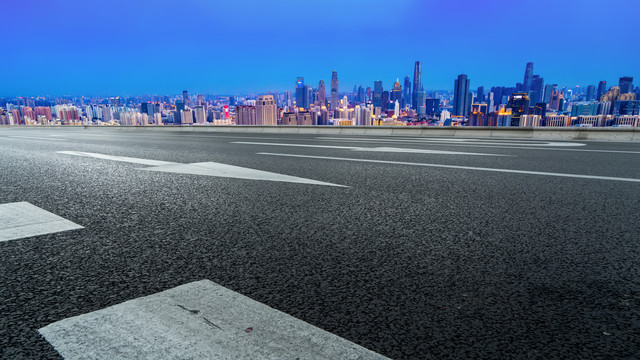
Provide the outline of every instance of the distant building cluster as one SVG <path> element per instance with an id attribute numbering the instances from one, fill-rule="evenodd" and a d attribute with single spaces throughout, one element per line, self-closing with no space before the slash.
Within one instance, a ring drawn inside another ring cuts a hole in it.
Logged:
<path id="1" fill-rule="evenodd" d="M 532 62 L 526 64 L 523 82 L 511 86 L 498 86 L 485 89 L 482 85 L 473 91 L 467 74 L 460 74 L 454 81 L 453 91 L 424 91 L 421 64 L 416 60 L 413 71 L 413 79 L 407 74 L 401 82 L 399 77 L 386 91 L 381 80 L 374 81 L 372 87 L 356 86 L 350 91 L 340 91 L 337 71 L 333 71 L 327 88 L 324 80 L 320 80 L 316 87 L 305 83 L 304 77 L 297 77 L 293 91 L 226 96 L 183 93 L 175 96 L 98 97 L 23 97 L 0 99 L 0 104 L 6 104 L 5 108 L 0 107 L 0 125 L 81 125 L 136 126 L 184 125 L 195 126 L 220 125 L 252 125 L 265 126 L 288 125 L 303 126 L 307 125 L 398 126 L 475 126 L 554 127 L 580 126 L 585 127 L 640 127 L 640 87 L 633 87 L 633 77 L 620 77 L 618 85 L 607 88 L 606 81 L 584 87 L 568 88 L 546 83 L 540 75 L 534 74 Z"/>

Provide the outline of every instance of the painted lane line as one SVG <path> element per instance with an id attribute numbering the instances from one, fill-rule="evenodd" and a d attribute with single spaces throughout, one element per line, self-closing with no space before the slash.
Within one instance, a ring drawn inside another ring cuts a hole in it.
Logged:
<path id="1" fill-rule="evenodd" d="M 203 163 L 180 164 L 176 164 L 139 169 L 141 170 L 186 174 L 220 177 L 244 179 L 295 183 L 315 185 L 333 186 L 340 187 L 349 187 L 341 185 L 287 175 L 264 171 L 242 167 L 212 162 L 201 162 Z"/>
<path id="2" fill-rule="evenodd" d="M 52 138 L 39 137 L 25 136 L 8 136 L 9 138 L 28 139 L 42 140 L 57 141 L 65 141 L 68 139 Z"/>
<path id="3" fill-rule="evenodd" d="M 84 228 L 84 227 L 74 223 L 59 216 L 38 207 L 27 202 L 17 202 L 15 203 L 0 204 L 0 242 L 5 241 L 18 239 Z"/>
<path id="4" fill-rule="evenodd" d="M 56 153 L 86 157 L 153 166 L 148 168 L 137 169 L 139 170 L 209 176 L 215 177 L 232 178 L 281 182 L 341 187 L 349 187 L 347 186 L 325 182 L 293 176 L 265 171 L 248 168 L 213 162 L 204 162 L 187 164 L 136 158 L 106 155 L 102 154 L 72 151 L 59 151 Z"/>
<path id="5" fill-rule="evenodd" d="M 372 148 L 362 147 L 340 146 L 322 145 L 302 144 L 280 143 L 258 142 L 231 142 L 234 144 L 255 145 L 278 146 L 296 147 L 319 148 L 336 149 L 356 151 L 367 152 L 379 152 L 410 153 L 434 154 L 441 155 L 460 155 L 483 156 L 513 156 L 511 155 L 478 153 L 458 152 L 438 150 L 403 148 L 385 147 L 376 147 Z"/>
<path id="6" fill-rule="evenodd" d="M 591 152 L 600 153 L 610 153 L 633 154 L 640 154 L 640 151 L 610 150 L 580 149 L 556 148 L 546 147 L 529 147 L 507 146 L 480 145 L 458 144 L 447 144 L 439 142 L 434 142 L 432 143 L 424 141 L 411 141 L 407 140 L 406 143 L 411 143 L 422 144 L 426 146 L 432 146 L 461 147 L 495 148 L 500 149 L 534 150 L 555 151 Z M 386 140 L 376 140 L 372 139 L 366 140 L 359 140 L 353 139 L 346 142 L 363 142 L 367 143 L 372 142 L 383 142 Z M 326 138 L 317 140 L 320 141 L 334 142 L 337 140 L 331 140 Z"/>
<path id="7" fill-rule="evenodd" d="M 383 359 L 387 358 L 349 341 L 208 280 L 201 280 L 176 287 L 162 292 L 132 300 L 93 312 L 61 320 L 38 330 L 66 360 L 84 359 L 249 359 Z"/>
<path id="8" fill-rule="evenodd" d="M 493 139 L 492 140 L 472 139 L 461 139 L 439 138 L 427 138 L 423 139 L 415 138 L 382 139 L 370 138 L 349 138 L 327 137 L 319 137 L 316 139 L 325 140 L 343 140 L 362 141 L 385 142 L 401 142 L 424 143 L 443 143 L 450 142 L 458 144 L 463 143 L 473 145 L 505 145 L 529 147 L 535 146 L 544 147 L 576 147 L 587 146 L 583 143 L 565 142 L 532 142 L 513 140 L 497 141 Z"/>
<path id="9" fill-rule="evenodd" d="M 362 162 L 388 164 L 430 167 L 441 168 L 470 170 L 508 173 L 546 176 L 575 178 L 601 180 L 619 181 L 640 183 L 640 179 L 632 178 L 626 178 L 599 176 L 575 174 L 531 171 L 506 169 L 463 166 L 438 164 L 420 163 L 377 160 L 366 159 L 346 158 L 331 157 L 289 154 L 271 153 L 259 152 L 258 155 L 289 157 L 306 158 L 343 161 Z"/>

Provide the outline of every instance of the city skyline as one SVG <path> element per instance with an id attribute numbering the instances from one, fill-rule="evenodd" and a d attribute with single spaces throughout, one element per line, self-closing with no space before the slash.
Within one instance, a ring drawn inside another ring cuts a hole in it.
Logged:
<path id="1" fill-rule="evenodd" d="M 138 3 L 111 2 L 110 6 L 76 1 L 52 2 L 28 0 L 6 4 L 6 11 L 12 15 L 0 24 L 0 28 L 8 35 L 20 28 L 20 36 L 7 36 L 4 45 L 11 50 L 0 62 L 5 71 L 0 96 L 76 95 L 101 96 L 115 95 L 172 94 L 186 88 L 193 92 L 215 94 L 258 93 L 289 90 L 294 77 L 304 76 L 307 84 L 329 83 L 332 70 L 340 73 L 340 89 L 350 89 L 356 86 L 373 86 L 374 81 L 381 80 L 386 87 L 412 73 L 414 61 L 421 61 L 423 87 L 426 91 L 452 89 L 453 80 L 461 73 L 470 76 L 472 88 L 510 85 L 522 81 L 522 64 L 534 61 L 537 72 L 549 81 L 565 87 L 586 86 L 604 80 L 611 84 L 621 76 L 639 77 L 636 61 L 639 49 L 629 46 L 625 36 L 609 36 L 604 25 L 632 23 L 640 4 L 631 1 L 613 0 L 609 6 L 626 10 L 622 12 L 604 12 L 596 1 L 495 1 L 490 4 L 477 4 L 471 1 L 445 2 L 404 0 L 390 4 L 379 0 L 340 2 L 333 0 L 319 4 L 300 4 L 284 1 L 265 7 L 252 0 L 242 4 L 208 3 L 203 1 Z M 506 24 L 535 17 L 540 24 L 533 30 L 514 30 Z M 588 49 L 606 45 L 613 57 L 589 56 Z M 535 15 L 551 10 L 558 15 L 542 17 Z"/>

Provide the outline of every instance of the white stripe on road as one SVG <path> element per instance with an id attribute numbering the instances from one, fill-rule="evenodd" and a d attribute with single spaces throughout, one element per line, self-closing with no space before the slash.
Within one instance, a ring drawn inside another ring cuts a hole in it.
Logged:
<path id="1" fill-rule="evenodd" d="M 256 145 L 277 146 L 298 147 L 319 148 L 336 149 L 367 152 L 383 152 L 406 153 L 439 154 L 437 155 L 455 155 L 488 156 L 513 156 L 511 155 L 478 153 L 458 152 L 438 150 L 420 149 L 405 148 L 383 147 L 376 147 L 372 148 L 362 147 L 340 146 L 323 145 L 303 144 L 280 143 L 258 142 L 231 142 L 235 144 Z"/>
<path id="2" fill-rule="evenodd" d="M 17 203 L 0 204 L 0 241 L 12 240 L 41 235 L 77 229 L 82 229 L 83 227 L 52 213 L 38 207 L 27 202 L 15 202 Z"/>
<path id="3" fill-rule="evenodd" d="M 366 139 L 350 138 L 346 139 L 336 138 L 317 138 L 318 141 L 335 142 L 339 141 L 352 142 L 365 142 L 363 143 L 371 142 L 375 143 L 386 142 L 397 142 L 419 144 L 423 144 L 426 146 L 432 146 L 439 145 L 449 147 L 469 147 L 488 148 L 507 149 L 530 150 L 559 151 L 587 152 L 606 153 L 638 154 L 640 154 L 640 151 L 610 150 L 580 149 L 545 147 L 521 147 L 515 144 L 506 146 L 502 145 L 476 145 L 467 143 L 463 144 L 457 143 L 447 143 L 425 140 L 427 141 L 417 140 L 402 140 L 380 139 Z"/>
<path id="4" fill-rule="evenodd" d="M 85 152 L 73 151 L 58 151 L 57 153 L 84 157 L 88 157 L 101 159 L 115 161 L 131 163 L 146 165 L 155 166 L 160 166 L 176 164 L 177 163 L 170 162 L 136 158 L 119 156 L 115 156 L 102 154 Z"/>
<path id="5" fill-rule="evenodd" d="M 29 139 L 43 140 L 56 141 L 66 141 L 66 139 L 52 138 L 37 137 L 27 136 L 9 136 L 10 138 Z"/>
<path id="6" fill-rule="evenodd" d="M 146 165 L 150 165 L 154 167 L 139 169 L 140 170 L 185 174 L 200 175 L 218 177 L 233 178 L 282 182 L 329 186 L 342 187 L 349 187 L 341 185 L 309 179 L 237 166 L 213 162 L 207 162 L 187 164 L 136 158 L 106 155 L 95 153 L 72 151 L 58 151 L 58 153 L 86 157 Z"/>
<path id="7" fill-rule="evenodd" d="M 139 169 L 142 170 L 164 172 L 220 177 L 270 181 L 296 183 L 304 184 L 346 187 L 346 186 L 298 177 L 281 174 L 225 164 L 212 162 L 201 162 L 203 163 L 177 164 Z"/>
<path id="8" fill-rule="evenodd" d="M 324 156 L 317 156 L 275 153 L 270 153 L 260 152 L 259 155 L 278 156 L 287 157 L 306 158 L 343 161 L 389 164 L 402 165 L 419 166 L 440 168 L 457 169 L 483 171 L 520 174 L 535 175 L 573 178 L 617 181 L 632 182 L 640 183 L 640 179 L 632 178 L 626 178 L 599 176 L 574 174 L 545 172 L 518 170 L 493 168 L 488 168 L 464 166 L 437 164 L 405 162 L 363 159 L 330 157 Z"/>
<path id="9" fill-rule="evenodd" d="M 444 143 L 448 142 L 478 145 L 501 145 L 522 146 L 529 147 L 533 146 L 552 147 L 572 147 L 587 146 L 583 143 L 567 142 L 539 142 L 529 141 L 507 140 L 502 140 L 498 141 L 494 139 L 489 140 L 477 139 L 455 138 L 388 138 L 384 139 L 370 138 L 352 138 L 330 137 L 317 137 L 317 139 L 324 140 L 340 140 L 363 141 L 396 142 L 430 143 Z"/>
<path id="10" fill-rule="evenodd" d="M 383 356 L 219 285 L 208 280 L 204 280 L 183 285 L 163 292 L 129 301 L 90 313 L 65 319 L 38 330 L 66 360 L 84 359 L 268 359 L 387 359 Z"/>

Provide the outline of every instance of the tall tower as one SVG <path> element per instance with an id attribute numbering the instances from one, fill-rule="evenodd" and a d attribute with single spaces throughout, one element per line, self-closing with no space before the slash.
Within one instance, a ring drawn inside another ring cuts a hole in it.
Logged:
<path id="1" fill-rule="evenodd" d="M 600 101 L 601 96 L 605 94 L 606 92 L 606 81 L 600 81 L 598 85 L 596 97 L 596 101 Z"/>
<path id="2" fill-rule="evenodd" d="M 339 106 L 339 101 L 338 82 L 337 71 L 333 71 L 332 73 L 331 86 L 331 110 L 336 110 Z"/>
<path id="3" fill-rule="evenodd" d="M 400 83 L 398 78 L 394 85 L 391 92 L 391 100 L 392 102 L 396 101 L 399 103 L 403 102 L 402 101 L 402 88 Z"/>
<path id="4" fill-rule="evenodd" d="M 273 95 L 261 95 L 257 97 L 256 106 L 256 125 L 277 125 L 277 106 L 275 101 Z"/>
<path id="5" fill-rule="evenodd" d="M 410 76 L 408 75 L 404 78 L 404 82 L 403 97 L 402 106 L 403 108 L 411 105 L 411 83 Z"/>
<path id="6" fill-rule="evenodd" d="M 326 89 L 325 84 L 323 80 L 321 80 L 319 81 L 318 92 L 318 100 L 319 106 L 326 106 Z"/>
<path id="7" fill-rule="evenodd" d="M 382 81 L 378 80 L 374 82 L 374 87 L 372 97 L 373 106 L 376 107 L 382 107 L 382 100 L 383 88 Z"/>
<path id="8" fill-rule="evenodd" d="M 418 104 L 417 93 L 420 88 L 421 90 L 421 65 L 419 61 L 416 61 L 414 67 L 414 76 L 412 90 L 413 88 L 412 99 L 412 106 L 413 110 L 418 108 Z"/>
<path id="9" fill-rule="evenodd" d="M 304 107 L 305 89 L 304 82 L 304 78 L 302 77 L 297 77 L 296 80 L 295 97 L 296 103 L 296 107 Z"/>
<path id="10" fill-rule="evenodd" d="M 466 116 L 470 107 L 470 104 L 468 104 L 468 98 L 469 88 L 470 82 L 466 74 L 460 74 L 457 78 L 454 83 L 454 87 L 453 110 L 453 115 L 462 116 Z"/>
<path id="11" fill-rule="evenodd" d="M 183 93 L 183 102 L 185 106 L 188 106 L 188 94 L 187 90 L 184 90 Z"/>
<path id="12" fill-rule="evenodd" d="M 523 91 L 528 91 L 531 89 L 533 80 L 533 62 L 528 62 L 526 65 L 525 73 L 524 77 L 523 86 Z"/>

